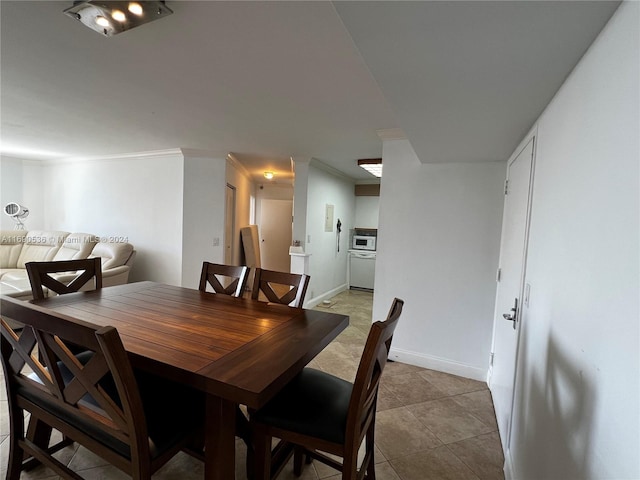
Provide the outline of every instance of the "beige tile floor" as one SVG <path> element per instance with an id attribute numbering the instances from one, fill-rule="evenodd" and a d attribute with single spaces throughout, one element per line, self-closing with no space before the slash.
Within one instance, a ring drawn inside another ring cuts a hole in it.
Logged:
<path id="1" fill-rule="evenodd" d="M 387 364 L 381 383 L 376 428 L 376 472 L 378 480 L 479 480 L 503 479 L 503 459 L 491 397 L 484 383 L 396 362 Z M 310 366 L 353 381 L 357 366 L 371 322 L 372 294 L 358 291 L 346 291 L 333 298 L 331 305 L 317 308 L 348 314 L 350 318 L 350 326 L 312 362 Z M 58 458 L 86 479 L 125 479 L 129 477 L 111 466 L 82 447 L 70 446 L 57 453 Z M 203 478 L 203 465 L 185 454 L 180 454 L 153 476 L 159 480 L 186 480 Z M 6 393 L 3 387 L 0 398 L 0 479 L 5 477 L 8 449 L 8 426 Z M 336 480 L 340 478 L 339 472 L 315 461 L 303 470 L 302 480 Z M 21 479 L 51 479 L 58 478 L 51 470 L 41 467 L 29 472 L 23 472 Z M 244 445 L 237 441 L 237 480 L 245 480 L 244 466 L 245 452 Z M 296 479 L 288 466 L 278 480 Z"/>

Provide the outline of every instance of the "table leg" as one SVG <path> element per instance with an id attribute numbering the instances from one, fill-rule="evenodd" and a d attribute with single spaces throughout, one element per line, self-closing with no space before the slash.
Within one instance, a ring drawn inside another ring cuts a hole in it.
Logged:
<path id="1" fill-rule="evenodd" d="M 235 429 L 237 404 L 212 395 L 207 395 L 206 408 L 205 447 L 205 480 L 229 480 L 235 478 Z"/>

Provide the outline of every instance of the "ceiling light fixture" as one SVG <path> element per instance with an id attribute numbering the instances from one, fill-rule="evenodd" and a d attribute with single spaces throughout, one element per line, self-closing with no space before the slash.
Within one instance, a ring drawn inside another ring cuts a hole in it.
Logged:
<path id="1" fill-rule="evenodd" d="M 380 178 L 382 175 L 382 158 L 375 158 L 373 159 L 362 159 L 358 160 L 358 166 L 366 170 L 370 173 L 376 177 Z"/>
<path id="2" fill-rule="evenodd" d="M 143 14 L 143 9 L 141 5 L 139 3 L 135 2 L 130 2 L 128 6 L 128 10 L 135 15 L 140 16 Z"/>
<path id="3" fill-rule="evenodd" d="M 95 22 L 98 25 L 102 27 L 110 27 L 110 23 L 105 17 L 101 16 L 97 16 Z"/>
<path id="4" fill-rule="evenodd" d="M 118 10 L 113 10 L 111 15 L 113 19 L 119 22 L 122 22 L 126 21 L 127 17 L 126 16 L 122 11 Z"/>
<path id="5" fill-rule="evenodd" d="M 264 173 L 264 177 L 269 180 L 273 179 L 274 177 L 274 173 L 270 171 L 265 171 Z"/>
<path id="6" fill-rule="evenodd" d="M 93 30 L 105 36 L 109 37 L 172 14 L 174 12 L 166 6 L 164 1 L 141 1 L 137 2 L 97 0 L 90 0 L 86 1 L 74 1 L 73 6 L 63 10 L 66 15 L 79 21 Z"/>

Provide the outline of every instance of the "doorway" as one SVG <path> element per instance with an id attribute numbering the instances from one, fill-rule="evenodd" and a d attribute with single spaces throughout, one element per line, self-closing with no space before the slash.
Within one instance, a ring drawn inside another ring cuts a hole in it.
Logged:
<path id="1" fill-rule="evenodd" d="M 260 202 L 260 210 L 258 222 L 260 239 L 260 250 L 262 267 L 266 269 L 286 272 L 290 272 L 290 263 L 289 248 L 292 242 L 292 226 L 293 204 L 293 200 L 273 199 L 262 199 Z"/>
<path id="2" fill-rule="evenodd" d="M 524 285 L 531 204 L 535 147 L 535 137 L 531 136 L 525 145 L 512 156 L 507 165 L 507 179 L 505 183 L 505 199 L 494 320 L 492 352 L 488 382 L 493 398 L 495 411 L 504 453 L 508 455 L 509 447 L 513 400 L 522 304 L 526 302 L 524 289 Z"/>

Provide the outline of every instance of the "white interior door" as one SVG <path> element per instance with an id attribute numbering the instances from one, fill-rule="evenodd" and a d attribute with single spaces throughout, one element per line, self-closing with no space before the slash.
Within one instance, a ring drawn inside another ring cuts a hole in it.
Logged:
<path id="1" fill-rule="evenodd" d="M 262 267 L 266 269 L 286 272 L 290 272 L 290 261 L 289 250 L 292 240 L 292 226 L 293 204 L 293 200 L 285 200 L 263 199 L 260 203 L 260 217 L 259 224 L 261 259 Z"/>
<path id="2" fill-rule="evenodd" d="M 492 364 L 489 375 L 489 384 L 493 399 L 501 439 L 505 455 L 508 450 L 519 332 L 520 328 L 520 305 L 522 301 L 523 286 L 526 263 L 527 240 L 529 220 L 534 146 L 534 138 L 531 138 L 524 148 L 510 159 L 508 164 L 507 177 L 499 267 L 499 273 L 494 320 L 492 355 Z M 505 315 L 514 319 L 509 320 Z"/>
<path id="3" fill-rule="evenodd" d="M 224 257 L 224 263 L 227 265 L 233 265 L 235 234 L 235 214 L 236 192 L 235 187 L 227 184 L 226 188 L 225 211 L 225 218 Z"/>

